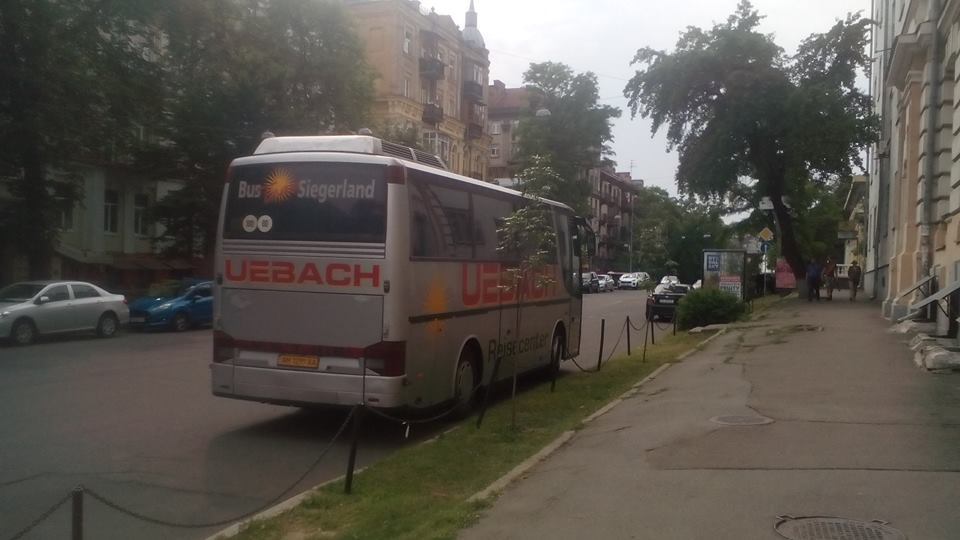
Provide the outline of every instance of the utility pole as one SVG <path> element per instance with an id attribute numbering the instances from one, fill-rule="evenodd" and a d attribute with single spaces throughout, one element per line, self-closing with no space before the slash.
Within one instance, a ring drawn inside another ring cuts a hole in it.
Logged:
<path id="1" fill-rule="evenodd" d="M 634 242 L 633 244 L 634 227 L 633 222 L 635 217 L 634 214 L 634 204 L 636 195 L 635 193 L 631 195 L 630 201 L 631 203 L 630 207 L 629 226 L 629 265 L 629 272 L 633 273 L 633 258 Z"/>

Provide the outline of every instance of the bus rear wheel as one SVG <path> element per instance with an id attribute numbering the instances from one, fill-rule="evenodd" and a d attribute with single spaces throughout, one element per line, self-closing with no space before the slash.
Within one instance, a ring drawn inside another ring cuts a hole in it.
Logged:
<path id="1" fill-rule="evenodd" d="M 478 388 L 479 372 L 477 368 L 478 364 L 477 354 L 473 348 L 465 347 L 460 356 L 456 370 L 453 418 L 463 418 L 469 415 L 475 407 Z"/>

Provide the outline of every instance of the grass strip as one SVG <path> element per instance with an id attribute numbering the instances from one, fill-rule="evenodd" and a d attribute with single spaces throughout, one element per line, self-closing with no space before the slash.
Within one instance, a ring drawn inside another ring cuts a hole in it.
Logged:
<path id="1" fill-rule="evenodd" d="M 710 335 L 681 333 L 664 338 L 648 348 L 646 362 L 641 364 L 641 349 L 635 348 L 631 357 L 622 356 L 604 366 L 599 373 L 566 373 L 558 380 L 555 393 L 550 393 L 549 383 L 536 385 L 517 395 L 517 428 L 511 427 L 511 403 L 505 398 L 489 409 L 481 429 L 475 429 L 475 417 L 466 420 L 460 428 L 441 435 L 435 442 L 403 448 L 368 468 L 354 480 L 353 495 L 344 495 L 342 481 L 322 487 L 297 507 L 276 517 L 252 523 L 236 537 L 244 540 L 303 539 L 452 539 L 463 528 L 474 523 L 486 502 L 466 502 L 470 496 L 487 486 L 565 431 L 578 428 L 583 419 L 619 395 L 665 362 L 671 361 Z"/>

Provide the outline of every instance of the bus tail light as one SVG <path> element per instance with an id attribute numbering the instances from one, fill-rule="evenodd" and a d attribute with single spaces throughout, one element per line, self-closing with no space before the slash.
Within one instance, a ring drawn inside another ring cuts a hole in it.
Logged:
<path id="1" fill-rule="evenodd" d="M 363 356 L 366 362 L 366 367 L 384 376 L 401 376 L 405 374 L 405 361 L 406 341 L 393 342 L 387 341 L 382 342 L 366 347 L 363 352 Z"/>

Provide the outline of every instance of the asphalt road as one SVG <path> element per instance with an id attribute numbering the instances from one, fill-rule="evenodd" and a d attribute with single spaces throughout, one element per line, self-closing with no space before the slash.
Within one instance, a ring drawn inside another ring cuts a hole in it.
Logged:
<path id="1" fill-rule="evenodd" d="M 20 349 L 0 344 L 0 540 L 6 540 L 80 483 L 138 512 L 183 524 L 224 520 L 257 508 L 275 498 L 310 466 L 346 418 L 343 412 L 310 413 L 296 409 L 216 398 L 210 394 L 208 364 L 212 341 L 209 329 L 181 333 L 125 333 L 108 340 L 85 337 L 58 338 Z M 607 320 L 604 359 L 610 354 L 627 314 L 642 324 L 644 293 L 631 291 L 585 295 L 581 364 L 596 365 L 601 317 Z M 85 504 L 85 531 L 88 538 L 203 538 L 223 527 L 180 529 L 151 524 L 123 515 L 87 497 Z M 439 424 L 415 429 L 407 441 L 399 426 L 373 420 L 366 427 L 358 464 L 369 464 L 403 445 L 429 437 L 446 426 Z M 287 496 L 344 473 L 349 438 L 341 438 L 311 474 L 295 486 Z M 61 538 L 69 534 L 70 516 L 68 503 L 24 538 Z M 634 333 L 634 347 L 642 346 L 642 333 Z M 625 335 L 616 350 L 626 351 Z M 564 369 L 576 369 L 569 361 Z"/>

